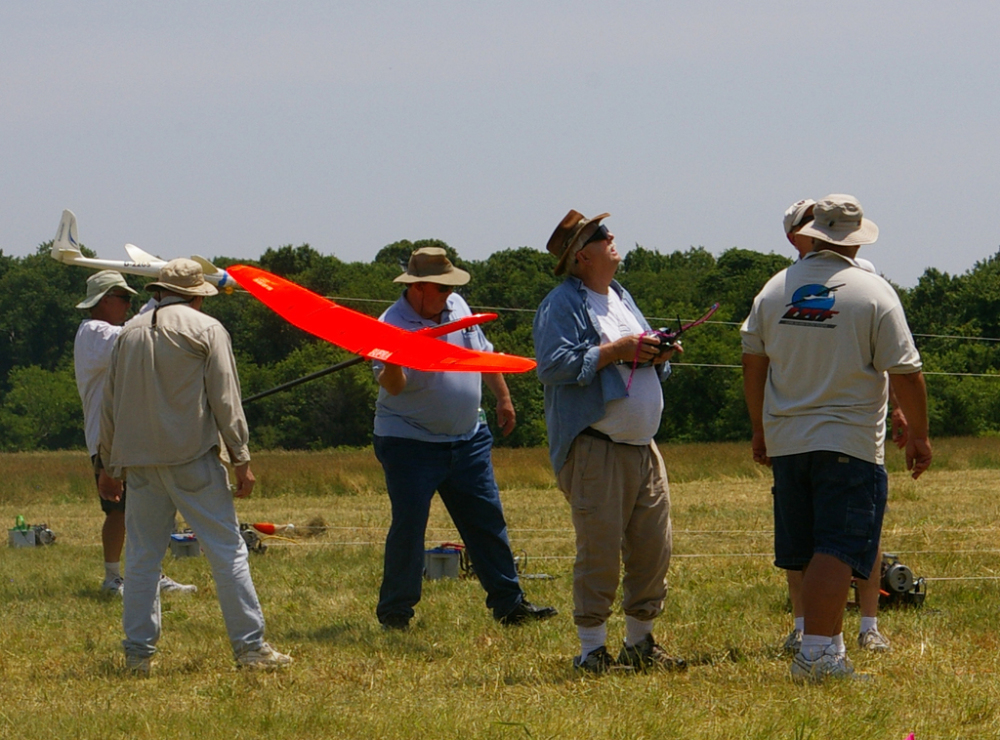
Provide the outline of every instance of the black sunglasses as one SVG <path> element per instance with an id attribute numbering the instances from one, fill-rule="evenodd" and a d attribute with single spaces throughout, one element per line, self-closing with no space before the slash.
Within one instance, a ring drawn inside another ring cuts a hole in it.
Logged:
<path id="1" fill-rule="evenodd" d="M 605 241 L 611 237 L 608 229 L 605 225 L 601 224 L 597 229 L 583 244 L 584 247 L 594 242 Z"/>

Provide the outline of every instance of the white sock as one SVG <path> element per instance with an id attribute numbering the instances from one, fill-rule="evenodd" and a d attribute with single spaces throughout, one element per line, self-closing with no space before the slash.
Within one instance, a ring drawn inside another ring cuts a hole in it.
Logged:
<path id="1" fill-rule="evenodd" d="M 590 653 L 599 648 L 605 646 L 607 637 L 606 624 L 601 624 L 596 627 L 589 627 L 577 626 L 578 635 L 581 645 L 581 658 L 586 658 Z"/>
<path id="2" fill-rule="evenodd" d="M 644 621 L 626 615 L 626 629 L 625 646 L 632 647 L 641 642 L 648 636 L 652 634 L 653 620 Z"/>
<path id="3" fill-rule="evenodd" d="M 795 617 L 794 622 L 794 629 L 801 633 L 804 633 L 804 616 L 802 617 Z"/>
<path id="4" fill-rule="evenodd" d="M 837 649 L 838 655 L 842 656 L 846 655 L 846 647 L 843 636 L 842 632 L 833 637 L 833 644 Z"/>
<path id="5" fill-rule="evenodd" d="M 877 630 L 877 617 L 861 617 L 859 633 L 861 634 L 873 630 Z"/>
<path id="6" fill-rule="evenodd" d="M 806 659 L 812 661 L 817 659 L 825 653 L 826 648 L 832 645 L 834 638 L 830 636 L 803 634 L 801 651 Z"/>
<path id="7" fill-rule="evenodd" d="M 120 562 L 104 562 L 105 570 L 105 580 L 113 580 L 117 578 L 121 578 L 120 566 Z"/>

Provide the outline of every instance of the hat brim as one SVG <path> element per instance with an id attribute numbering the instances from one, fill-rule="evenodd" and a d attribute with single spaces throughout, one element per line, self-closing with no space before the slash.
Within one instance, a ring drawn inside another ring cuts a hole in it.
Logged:
<path id="1" fill-rule="evenodd" d="M 78 309 L 88 309 L 97 305 L 109 291 L 115 288 L 120 288 L 133 295 L 139 295 L 136 291 L 126 284 L 122 283 L 116 283 L 109 286 L 104 290 L 97 294 L 89 297 L 75 306 Z"/>
<path id="2" fill-rule="evenodd" d="M 426 282 L 452 286 L 459 286 L 467 284 L 470 280 L 470 274 L 462 269 L 453 267 L 452 270 L 446 273 L 422 276 L 416 276 L 406 272 L 394 278 L 393 282 L 399 283 L 410 284 L 420 282 Z"/>
<path id="3" fill-rule="evenodd" d="M 154 292 L 158 290 L 166 290 L 180 295 L 191 296 L 213 296 L 218 294 L 217 288 L 210 283 L 206 282 L 194 287 L 189 288 L 161 282 L 152 282 L 145 285 L 144 288 L 147 292 Z"/>
<path id="4" fill-rule="evenodd" d="M 827 228 L 821 224 L 817 225 L 815 221 L 808 223 L 799 230 L 797 234 L 815 238 L 834 245 L 843 246 L 858 246 L 872 244 L 877 241 L 879 234 L 879 228 L 875 223 L 862 217 L 860 228 L 851 230 Z"/>
<path id="5" fill-rule="evenodd" d="M 611 213 L 604 213 L 589 219 L 583 218 L 576 226 L 576 234 L 572 236 L 570 242 L 560 257 L 554 269 L 554 274 L 558 276 L 564 274 L 569 260 L 583 245 L 576 247 L 576 242 L 580 240 L 587 226 L 594 224 L 599 225 L 602 220 L 609 217 Z"/>

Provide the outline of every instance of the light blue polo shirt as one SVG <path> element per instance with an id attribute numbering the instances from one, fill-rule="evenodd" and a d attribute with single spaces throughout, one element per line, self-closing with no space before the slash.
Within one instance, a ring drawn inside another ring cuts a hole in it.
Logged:
<path id="1" fill-rule="evenodd" d="M 424 372 L 404 367 L 406 386 L 400 394 L 393 396 L 380 386 L 374 423 L 374 435 L 407 438 L 430 442 L 456 442 L 471 439 L 478 430 L 482 387 L 481 374 L 470 372 Z M 421 318 L 408 303 L 405 294 L 379 317 L 381 321 L 408 331 L 439 326 L 434 321 Z M 471 350 L 492 351 L 493 347 L 478 325 L 443 336 L 435 341 L 445 341 Z M 450 293 L 440 323 L 453 321 L 473 314 L 461 295 Z M 373 360 L 372 367 L 376 378 L 385 364 Z"/>

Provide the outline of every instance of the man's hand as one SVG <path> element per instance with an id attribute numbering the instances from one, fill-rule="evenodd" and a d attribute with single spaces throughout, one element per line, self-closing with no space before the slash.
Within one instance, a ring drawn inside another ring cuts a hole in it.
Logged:
<path id="1" fill-rule="evenodd" d="M 911 438 L 907 441 L 906 448 L 906 458 L 907 470 L 911 470 L 911 476 L 915 481 L 930 466 L 932 458 L 931 446 L 928 438 Z"/>
<path id="2" fill-rule="evenodd" d="M 121 481 L 112 477 L 107 472 L 103 467 L 99 472 L 98 486 L 99 490 L 99 494 L 102 499 L 113 502 L 119 502 L 121 499 L 123 488 Z"/>
<path id="3" fill-rule="evenodd" d="M 753 432 L 752 443 L 752 453 L 754 462 L 763 465 L 770 467 L 772 462 L 767 454 L 765 440 L 763 430 Z"/>
<path id="4" fill-rule="evenodd" d="M 496 408 L 497 420 L 502 436 L 506 437 L 513 431 L 516 424 L 516 415 L 511 398 L 508 396 L 505 398 L 501 398 L 497 400 Z"/>
<path id="5" fill-rule="evenodd" d="M 249 466 L 249 462 L 234 466 L 237 483 L 236 489 L 233 494 L 235 498 L 246 498 L 250 496 L 255 484 L 255 478 Z"/>
<path id="6" fill-rule="evenodd" d="M 890 421 L 892 440 L 895 445 L 900 449 L 904 449 L 907 445 L 908 439 L 908 423 L 906 418 L 901 409 L 894 408 L 890 416 Z"/>
<path id="7" fill-rule="evenodd" d="M 660 364 L 672 360 L 675 354 L 683 354 L 684 350 L 680 339 L 675 339 L 670 349 L 664 350 L 653 359 L 653 364 Z"/>

